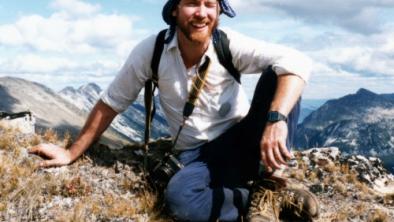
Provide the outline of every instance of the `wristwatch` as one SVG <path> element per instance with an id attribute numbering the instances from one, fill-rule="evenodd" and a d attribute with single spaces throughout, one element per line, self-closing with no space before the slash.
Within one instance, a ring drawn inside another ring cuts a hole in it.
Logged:
<path id="1" fill-rule="evenodd" d="M 267 117 L 267 122 L 269 122 L 274 123 L 279 121 L 283 121 L 287 122 L 287 116 L 286 116 L 283 114 L 277 111 L 269 111 Z"/>

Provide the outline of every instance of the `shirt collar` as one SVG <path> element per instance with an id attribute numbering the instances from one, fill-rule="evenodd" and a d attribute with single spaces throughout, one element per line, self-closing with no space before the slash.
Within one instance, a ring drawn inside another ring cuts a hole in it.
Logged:
<path id="1" fill-rule="evenodd" d="M 177 33 L 175 32 L 174 36 L 170 42 L 168 43 L 167 47 L 167 51 L 168 51 L 174 48 L 177 48 L 178 46 Z M 166 34 L 166 38 L 167 38 L 170 32 L 169 29 Z"/>

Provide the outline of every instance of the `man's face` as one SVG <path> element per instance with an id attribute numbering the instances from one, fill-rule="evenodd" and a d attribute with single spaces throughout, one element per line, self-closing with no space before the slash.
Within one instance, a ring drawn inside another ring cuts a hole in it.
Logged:
<path id="1" fill-rule="evenodd" d="M 176 20 L 177 26 L 185 37 L 191 41 L 200 43 L 204 43 L 209 40 L 214 29 L 218 25 L 219 7 L 217 0 L 181 0 L 177 7 L 173 12 L 173 16 L 175 16 Z"/>

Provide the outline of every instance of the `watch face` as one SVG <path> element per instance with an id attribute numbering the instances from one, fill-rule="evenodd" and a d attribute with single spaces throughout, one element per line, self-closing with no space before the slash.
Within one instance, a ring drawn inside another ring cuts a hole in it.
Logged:
<path id="1" fill-rule="evenodd" d="M 276 111 L 270 111 L 268 114 L 268 122 L 275 122 L 284 120 L 285 121 L 287 120 L 286 116 Z"/>
<path id="2" fill-rule="evenodd" d="M 268 117 L 268 121 L 279 121 L 279 116 L 277 112 L 270 112 Z"/>

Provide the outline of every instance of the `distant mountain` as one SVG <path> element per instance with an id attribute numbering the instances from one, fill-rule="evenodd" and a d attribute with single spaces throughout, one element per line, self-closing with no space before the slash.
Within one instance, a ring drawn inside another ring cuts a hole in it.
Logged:
<path id="1" fill-rule="evenodd" d="M 332 146 L 341 147 L 341 151 L 348 154 L 357 154 L 378 156 L 388 160 L 387 156 L 394 155 L 394 101 L 389 94 L 381 95 L 372 92 L 366 89 L 359 89 L 356 94 L 348 95 L 338 99 L 330 100 L 313 112 L 299 125 L 296 140 L 296 146 L 304 148 L 326 146 Z"/>
<path id="2" fill-rule="evenodd" d="M 382 96 L 386 98 L 394 101 L 394 93 L 392 94 L 382 94 Z"/>
<path id="3" fill-rule="evenodd" d="M 311 113 L 316 110 L 323 104 L 328 100 L 326 99 L 302 99 L 301 102 L 301 107 L 300 116 L 298 122 L 298 123 L 302 123 L 305 118 Z"/>
<path id="4" fill-rule="evenodd" d="M 140 95 L 134 103 L 130 105 L 127 110 L 116 117 L 111 125 L 115 130 L 131 140 L 141 142 L 143 141 L 145 122 L 145 112 L 143 96 Z M 60 91 L 59 95 L 74 105 L 87 112 L 91 110 L 100 97 L 102 90 L 99 86 L 94 83 L 90 83 L 75 89 L 72 87 L 67 87 Z M 152 129 L 151 134 L 153 138 L 169 136 L 167 123 L 159 105 L 158 98 L 155 98 L 157 106 L 157 109 L 151 129 Z"/>
<path id="5" fill-rule="evenodd" d="M 19 112 L 29 110 L 35 115 L 37 121 L 36 126 L 40 130 L 51 128 L 61 134 L 67 131 L 76 136 L 82 127 L 87 117 L 87 113 L 61 97 L 57 93 L 43 85 L 33 82 L 18 78 L 10 77 L 0 77 L 0 110 L 8 112 Z M 104 135 L 104 142 L 108 140 L 119 145 L 124 143 L 128 140 L 122 135 L 110 128 Z"/>
<path id="6" fill-rule="evenodd" d="M 89 84 L 82 86 L 77 89 L 75 89 L 72 87 L 67 87 L 60 91 L 59 94 L 62 97 L 79 108 L 86 111 L 90 111 L 93 107 L 97 101 L 101 92 L 101 89 L 97 84 L 93 83 L 89 83 Z"/>

